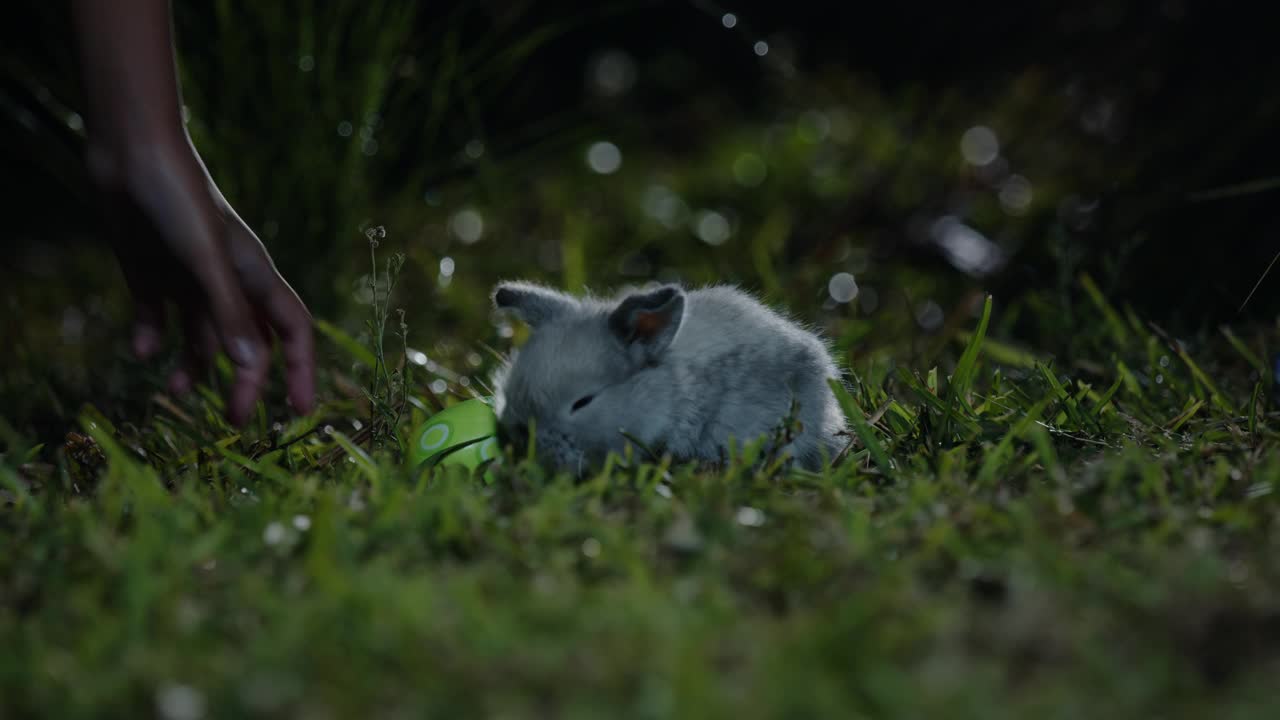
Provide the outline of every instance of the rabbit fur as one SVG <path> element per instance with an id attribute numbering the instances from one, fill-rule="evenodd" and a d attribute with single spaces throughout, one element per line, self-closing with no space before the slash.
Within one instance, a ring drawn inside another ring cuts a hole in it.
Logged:
<path id="1" fill-rule="evenodd" d="M 773 436 L 794 409 L 800 428 L 780 450 L 805 469 L 816 469 L 839 453 L 846 421 L 827 380 L 841 378 L 824 340 L 737 288 L 723 285 L 688 290 L 675 284 L 625 291 L 612 298 L 576 297 L 532 282 L 499 282 L 491 298 L 497 309 L 512 311 L 532 328 L 528 341 L 511 355 L 494 376 L 495 406 L 502 436 L 524 451 L 532 421 L 536 454 L 577 475 L 598 466 L 610 451 L 622 453 L 629 435 L 647 448 L 669 453 L 677 461 L 723 462 L 733 437 L 740 447 L 763 436 Z"/>

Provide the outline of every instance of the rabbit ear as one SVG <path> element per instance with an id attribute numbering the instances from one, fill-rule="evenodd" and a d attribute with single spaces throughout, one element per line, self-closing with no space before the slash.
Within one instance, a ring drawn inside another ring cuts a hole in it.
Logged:
<path id="1" fill-rule="evenodd" d="M 608 324 L 611 331 L 640 361 L 653 362 L 668 348 L 676 336 L 682 322 L 685 300 L 684 292 L 676 286 L 666 286 L 655 290 L 633 294 L 624 299 L 608 317 Z"/>
<path id="2" fill-rule="evenodd" d="M 492 297 L 495 308 L 513 310 L 524 322 L 534 327 L 569 313 L 577 307 L 577 301 L 570 296 L 552 289 L 525 282 L 505 282 L 497 285 Z"/>

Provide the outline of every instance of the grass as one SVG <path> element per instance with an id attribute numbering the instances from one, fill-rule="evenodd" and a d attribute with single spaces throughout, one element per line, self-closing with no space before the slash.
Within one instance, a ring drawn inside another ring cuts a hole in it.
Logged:
<path id="1" fill-rule="evenodd" d="M 6 489 L 0 524 L 9 551 L 0 556 L 0 708 L 5 716 L 101 717 L 156 712 L 169 717 L 405 717 L 452 713 L 515 717 L 839 717 L 880 715 L 912 717 L 1263 717 L 1273 712 L 1280 626 L 1274 523 L 1280 515 L 1280 456 L 1261 384 L 1249 383 L 1246 338 L 1193 355 L 1113 307 L 1084 280 L 1081 295 L 1095 298 L 1098 379 L 1032 359 L 1030 367 L 996 363 L 984 349 L 994 310 L 991 298 L 948 368 L 887 367 L 875 355 L 854 368 L 843 402 L 859 442 L 828 472 L 775 475 L 750 470 L 758 448 L 748 446 L 720 473 L 630 457 L 581 482 L 547 474 L 533 459 L 511 457 L 492 485 L 453 470 L 415 477 L 390 448 L 361 450 L 340 431 L 315 431 L 313 419 L 234 434 L 193 417 L 209 400 L 154 413 L 146 428 L 122 429 L 89 407 L 80 419 L 81 439 L 53 453 L 10 438 L 0 476 Z M 410 392 L 412 412 L 401 431 L 424 418 L 423 381 Z"/>

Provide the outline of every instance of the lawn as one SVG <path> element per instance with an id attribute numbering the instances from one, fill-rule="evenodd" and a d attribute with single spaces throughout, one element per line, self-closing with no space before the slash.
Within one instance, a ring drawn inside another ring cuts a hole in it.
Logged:
<path id="1" fill-rule="evenodd" d="M 0 718 L 693 717 L 1264 718 L 1280 711 L 1280 426 L 1274 372 L 1276 278 L 1262 280 L 1252 311 L 1221 322 L 1196 301 L 1150 289 L 1184 283 L 1176 267 L 1143 264 L 1164 247 L 1136 230 L 1170 196 L 1221 181 L 1207 160 L 1155 189 L 1149 160 L 1178 130 L 1117 142 L 1119 131 L 1078 122 L 1098 98 L 1037 66 L 987 82 L 983 92 L 895 86 L 830 67 L 796 73 L 781 42 L 765 55 L 745 41 L 738 62 L 763 76 L 768 100 L 744 105 L 705 68 L 663 55 L 594 54 L 584 68 L 589 100 L 521 125 L 522 75 L 561 28 L 525 37 L 499 22 L 478 49 L 458 39 L 463 19 L 416 39 L 411 4 L 339 2 L 292 12 L 281 4 L 215 3 L 179 12 L 192 135 L 229 195 L 316 314 L 321 407 L 305 418 L 289 413 L 278 378 L 247 428 L 231 428 L 221 416 L 225 358 L 192 396 L 169 395 L 163 367 L 139 364 L 124 353 L 128 300 L 92 227 L 86 198 L 68 190 L 68 212 L 25 220 L 1 294 L 6 355 L 0 383 Z M 493 312 L 487 294 L 499 278 L 534 278 L 574 292 L 655 280 L 738 283 L 825 335 L 845 373 L 849 448 L 822 473 L 761 468 L 759 445 L 738 446 L 724 468 L 681 465 L 636 449 L 581 480 L 550 472 L 536 457 L 507 455 L 490 482 L 456 469 L 416 472 L 401 452 L 413 429 L 443 407 L 484 392 L 499 359 L 526 339 L 527 328 Z M 31 73 L 22 81 L 53 88 L 49 121 L 26 142 L 39 151 L 31 187 L 75 175 L 58 83 Z M 262 72 L 231 72 L 266 47 Z M 1187 240 L 1208 264 L 1230 254 Z M 1237 262 L 1250 284 L 1263 269 Z M 1233 304 L 1250 293 L 1231 277 Z M 1268 197 L 1247 187 L 1226 197 Z"/>
<path id="2" fill-rule="evenodd" d="M 510 457 L 491 484 L 457 470 L 414 475 L 389 447 L 367 451 L 351 445 L 352 426 L 315 427 L 314 419 L 234 435 L 217 429 L 211 399 L 182 407 L 165 400 L 137 426 L 117 427 L 89 406 L 58 460 L 11 437 L 3 468 L 0 634 L 7 641 L 0 677 L 5 716 L 115 716 L 155 710 L 165 717 L 406 717 L 459 712 L 492 716 L 841 716 L 1262 717 L 1275 707 L 1276 642 L 1280 641 L 1275 525 L 1280 506 L 1280 457 L 1261 385 L 1244 381 L 1257 354 L 1232 333 L 1199 345 L 1169 344 L 1148 326 L 1102 303 L 1096 307 L 1097 370 L 1059 367 L 988 337 L 982 316 L 954 348 L 955 365 L 914 368 L 874 356 L 854 365 L 846 408 L 857 436 L 848 455 L 823 474 L 751 472 L 752 446 L 720 472 L 628 457 L 581 481 L 549 474 L 531 459 Z"/>

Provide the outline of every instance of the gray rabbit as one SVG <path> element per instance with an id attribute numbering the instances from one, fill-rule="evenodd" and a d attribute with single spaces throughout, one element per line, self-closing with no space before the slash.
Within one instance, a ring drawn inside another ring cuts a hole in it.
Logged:
<path id="1" fill-rule="evenodd" d="M 723 461 L 732 435 L 740 446 L 766 435 L 772 437 L 794 408 L 800 427 L 784 450 L 803 468 L 816 469 L 839 452 L 846 421 L 827 380 L 841 377 L 823 341 L 742 291 L 726 285 L 686 290 L 674 284 L 627 292 L 612 300 L 591 296 L 580 298 L 528 282 L 508 282 L 497 285 L 492 298 L 496 308 L 512 310 L 533 329 L 529 338 L 494 377 L 495 405 L 503 435 L 518 446 L 527 442 L 529 421 L 534 420 L 536 453 L 562 469 L 580 473 L 601 463 L 610 451 L 622 452 L 629 435 L 651 449 L 668 452 L 677 461 Z"/>

